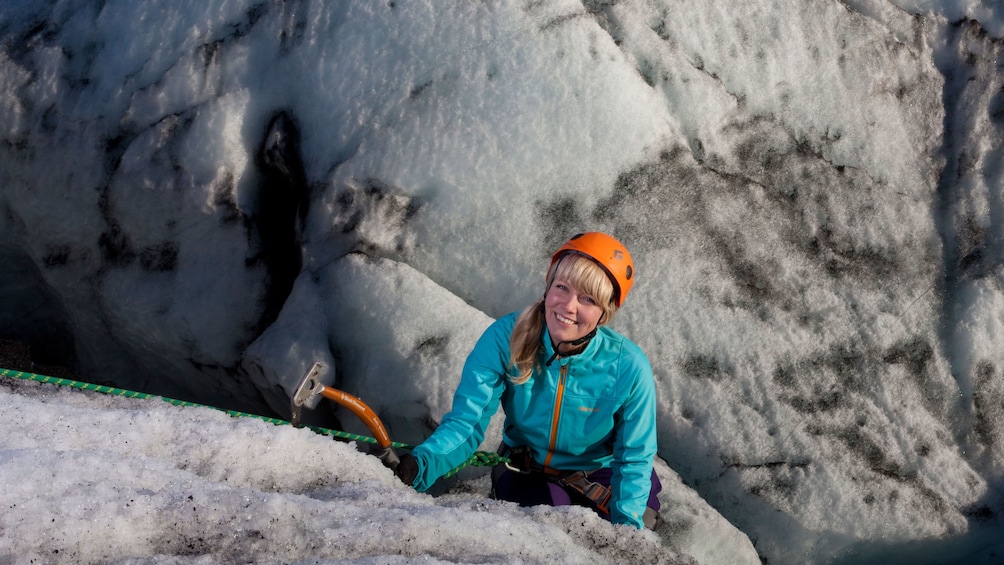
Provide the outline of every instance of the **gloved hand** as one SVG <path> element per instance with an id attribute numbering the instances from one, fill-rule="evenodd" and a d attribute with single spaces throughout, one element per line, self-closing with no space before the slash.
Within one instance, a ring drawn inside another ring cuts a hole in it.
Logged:
<path id="1" fill-rule="evenodd" d="M 416 459 L 409 453 L 407 453 L 400 456 L 400 462 L 394 471 L 396 476 L 406 485 L 411 486 L 418 473 L 418 468 Z"/>

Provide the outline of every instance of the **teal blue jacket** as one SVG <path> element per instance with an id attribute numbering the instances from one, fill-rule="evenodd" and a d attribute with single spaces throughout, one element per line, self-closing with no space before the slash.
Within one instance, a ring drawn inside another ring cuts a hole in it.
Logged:
<path id="1" fill-rule="evenodd" d="M 510 337 L 516 318 L 515 312 L 496 321 L 484 332 L 467 359 L 452 407 L 433 434 L 413 450 L 419 470 L 413 486 L 425 492 L 438 478 L 466 461 L 481 444 L 490 421 L 501 402 L 505 415 L 503 441 L 511 447 L 528 446 L 537 462 L 559 470 L 594 470 L 611 467 L 611 521 L 641 527 L 651 487 L 652 462 L 657 449 L 655 385 L 650 364 L 638 345 L 603 325 L 581 353 L 556 359 L 547 367 L 544 362 L 555 353 L 545 326 L 542 338 L 545 350 L 539 368 L 526 383 L 515 385 L 509 379 L 517 373 L 510 366 Z"/>

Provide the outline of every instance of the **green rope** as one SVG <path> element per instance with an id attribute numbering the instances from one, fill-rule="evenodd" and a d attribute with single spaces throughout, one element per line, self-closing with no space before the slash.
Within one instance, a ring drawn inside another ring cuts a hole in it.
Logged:
<path id="1" fill-rule="evenodd" d="M 0 368 L 0 376 L 15 378 L 74 388 L 130 398 L 145 399 L 159 399 L 175 406 L 208 408 L 225 412 L 232 417 L 245 418 L 255 418 L 276 425 L 291 425 L 286 420 L 221 408 L 139 392 L 67 379 Z M 467 466 L 491 466 L 509 460 L 493 453 L 483 452 L 475 452 L 468 460 L 446 474 L 444 478 L 451 477 Z M 352 441 L 360 441 L 375 444 L 379 442 L 374 438 L 321 427 L 303 426 L 319 434 Z M 391 442 L 392 447 L 410 449 L 415 447 L 406 443 Z"/>
<path id="2" fill-rule="evenodd" d="M 497 453 L 491 452 L 477 451 L 465 462 L 452 471 L 443 476 L 445 478 L 450 477 L 458 472 L 466 466 L 491 467 L 503 463 L 508 462 L 510 458 L 502 456 Z"/>

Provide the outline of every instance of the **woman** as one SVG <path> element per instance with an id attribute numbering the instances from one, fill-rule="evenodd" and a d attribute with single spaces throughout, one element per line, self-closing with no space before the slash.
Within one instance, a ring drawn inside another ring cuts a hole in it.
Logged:
<path id="1" fill-rule="evenodd" d="M 574 236 L 553 254 L 543 297 L 519 314 L 514 313 L 497 320 L 484 333 L 467 359 L 451 410 L 434 433 L 408 455 L 404 455 L 395 473 L 406 483 L 424 492 L 441 476 L 466 461 L 483 441 L 488 424 L 500 403 L 506 414 L 500 451 L 510 462 L 493 470 L 493 496 L 526 506 L 538 504 L 577 504 L 589 506 L 614 523 L 652 527 L 659 505 L 656 495 L 661 488 L 652 468 L 657 446 L 655 390 L 650 363 L 637 345 L 606 326 L 627 296 L 634 281 L 634 269 L 630 254 L 618 240 L 604 233 L 592 232 Z"/>

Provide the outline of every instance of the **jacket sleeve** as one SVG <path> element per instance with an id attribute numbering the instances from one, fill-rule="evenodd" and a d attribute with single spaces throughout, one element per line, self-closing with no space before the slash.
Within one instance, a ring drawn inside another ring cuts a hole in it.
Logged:
<path id="1" fill-rule="evenodd" d="M 492 324 L 482 335 L 466 360 L 458 388 L 454 396 L 451 411 L 446 414 L 434 433 L 412 451 L 418 465 L 418 474 L 413 484 L 415 490 L 427 491 L 437 479 L 466 461 L 484 440 L 487 428 L 500 403 L 500 398 L 505 387 L 506 369 L 509 362 L 509 342 L 512 325 L 510 318 L 503 318 Z"/>
<path id="2" fill-rule="evenodd" d="M 623 375 L 632 385 L 625 403 L 618 412 L 617 428 L 615 432 L 611 485 L 612 492 L 611 521 L 616 524 L 630 524 L 640 528 L 644 527 L 643 518 L 650 494 L 654 457 L 657 451 L 656 414 L 656 397 L 654 380 L 650 364 L 640 349 L 636 349 L 626 369 L 629 375 Z"/>

